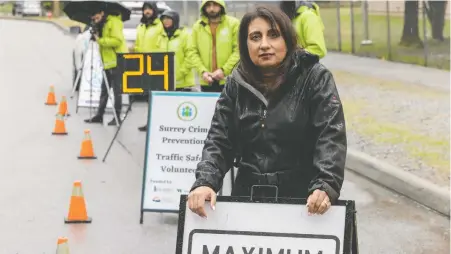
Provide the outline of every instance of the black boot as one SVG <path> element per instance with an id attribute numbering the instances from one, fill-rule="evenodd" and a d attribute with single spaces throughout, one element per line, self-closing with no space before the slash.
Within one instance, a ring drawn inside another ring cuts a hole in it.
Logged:
<path id="1" fill-rule="evenodd" d="M 147 125 L 140 127 L 138 127 L 138 130 L 142 132 L 146 132 L 147 130 Z"/>
<path id="2" fill-rule="evenodd" d="M 108 126 L 116 126 L 117 124 L 116 125 L 116 120 L 114 117 L 108 124 Z M 119 117 L 118 122 L 119 120 L 119 126 L 121 123 L 121 121 Z"/>
<path id="3" fill-rule="evenodd" d="M 99 115 L 96 115 L 90 119 L 85 119 L 84 122 L 87 123 L 98 123 L 102 124 L 103 122 L 103 117 Z"/>

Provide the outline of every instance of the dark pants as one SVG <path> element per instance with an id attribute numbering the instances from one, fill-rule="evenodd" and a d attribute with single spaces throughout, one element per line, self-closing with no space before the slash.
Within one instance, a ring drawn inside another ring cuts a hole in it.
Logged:
<path id="1" fill-rule="evenodd" d="M 211 85 L 202 85 L 201 87 L 201 91 L 204 92 L 222 92 L 224 85 L 220 85 L 218 81 L 214 81 Z"/>
<path id="2" fill-rule="evenodd" d="M 122 106 L 122 100 L 121 89 L 120 84 L 115 84 L 118 82 L 115 82 L 116 68 L 112 68 L 112 69 L 105 70 L 106 76 L 110 87 L 113 88 L 114 96 L 114 109 L 117 116 L 119 117 L 121 112 Z M 108 89 L 106 85 L 105 81 L 103 78 L 102 83 L 101 92 L 98 111 L 97 114 L 98 116 L 102 116 L 104 115 L 107 104 L 109 98 Z"/>

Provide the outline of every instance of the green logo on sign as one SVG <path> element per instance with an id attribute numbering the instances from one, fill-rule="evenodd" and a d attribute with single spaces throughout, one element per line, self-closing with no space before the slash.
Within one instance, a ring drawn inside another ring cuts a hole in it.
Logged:
<path id="1" fill-rule="evenodd" d="M 193 103 L 189 102 L 184 102 L 180 104 L 177 110 L 177 114 L 179 119 L 185 121 L 191 121 L 195 119 L 197 115 L 197 109 L 195 105 Z"/>

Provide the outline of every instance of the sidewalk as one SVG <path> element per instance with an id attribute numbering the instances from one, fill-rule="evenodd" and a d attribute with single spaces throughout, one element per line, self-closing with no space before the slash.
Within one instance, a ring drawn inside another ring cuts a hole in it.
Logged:
<path id="1" fill-rule="evenodd" d="M 442 70 L 420 66 L 387 61 L 364 57 L 353 56 L 353 55 L 328 52 L 328 55 L 321 61 L 327 66 L 333 70 L 337 70 L 375 77 L 387 80 L 388 81 L 398 81 L 406 83 L 413 83 L 419 85 L 441 89 L 445 91 L 450 91 L 450 72 Z"/>
<path id="2" fill-rule="evenodd" d="M 349 147 L 363 152 L 439 185 L 449 188 L 449 141 L 450 97 L 449 93 L 450 73 L 446 71 L 411 65 L 389 62 L 381 60 L 334 53 L 330 53 L 322 62 L 333 72 L 343 103 L 347 123 Z"/>

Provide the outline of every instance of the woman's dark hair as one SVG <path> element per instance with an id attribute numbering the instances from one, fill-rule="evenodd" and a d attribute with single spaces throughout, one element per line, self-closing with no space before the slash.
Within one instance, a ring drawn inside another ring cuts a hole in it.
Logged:
<path id="1" fill-rule="evenodd" d="M 297 35 L 289 18 L 286 14 L 278 8 L 275 8 L 271 6 L 258 6 L 254 11 L 246 13 L 242 18 L 239 29 L 239 44 L 240 60 L 237 67 L 237 70 L 241 75 L 245 81 L 254 86 L 259 90 L 266 93 L 270 93 L 278 88 L 285 80 L 285 75 L 293 64 L 292 59 L 293 54 L 300 48 L 297 45 Z M 263 79 L 262 80 L 263 75 L 258 67 L 251 60 L 247 43 L 248 37 L 248 31 L 250 23 L 257 18 L 262 18 L 269 22 L 272 29 L 279 30 L 285 42 L 287 50 L 286 56 L 278 68 L 277 73 L 279 76 L 271 87 L 264 88 Z"/>

